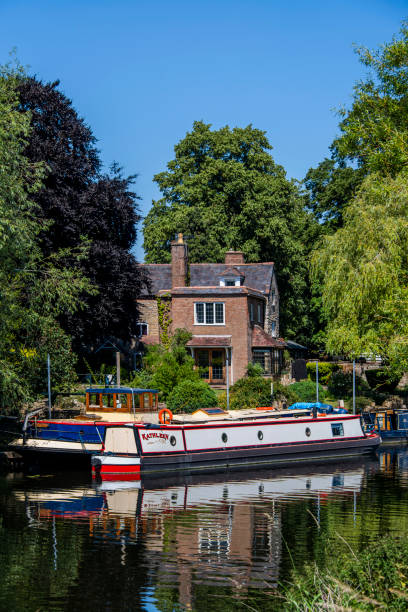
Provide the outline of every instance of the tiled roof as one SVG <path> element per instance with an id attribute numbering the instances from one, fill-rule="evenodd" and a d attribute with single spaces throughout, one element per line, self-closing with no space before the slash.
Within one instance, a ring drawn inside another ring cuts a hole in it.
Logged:
<path id="1" fill-rule="evenodd" d="M 252 332 L 252 337 L 251 344 L 254 348 L 258 347 L 271 348 L 278 348 L 282 349 L 286 348 L 286 344 L 283 339 L 274 338 L 268 334 L 258 325 L 254 325 Z"/>
<path id="2" fill-rule="evenodd" d="M 239 277 L 244 278 L 244 276 L 242 272 L 235 267 L 229 267 L 219 274 L 220 277 Z"/>
<path id="3" fill-rule="evenodd" d="M 240 275 L 245 277 L 245 286 L 251 287 L 257 290 L 265 293 L 269 293 L 273 273 L 274 263 L 255 263 L 251 264 L 234 265 L 234 268 Z M 190 286 L 215 286 L 220 277 L 224 275 L 226 271 L 230 269 L 231 265 L 221 264 L 208 264 L 190 264 Z"/>
<path id="4" fill-rule="evenodd" d="M 227 347 L 231 346 L 231 336 L 193 336 L 191 340 L 187 342 L 187 347 Z"/>
<path id="5" fill-rule="evenodd" d="M 245 279 L 245 285 L 265 294 L 269 294 L 273 274 L 274 264 L 272 263 L 263 263 L 241 264 L 233 266 L 223 263 L 190 264 L 190 287 L 214 287 L 219 286 L 219 279 L 227 273 L 227 276 L 234 269 L 234 276 L 243 276 Z M 160 291 L 171 291 L 171 264 L 141 264 L 146 272 L 150 284 L 149 295 L 155 295 Z"/>

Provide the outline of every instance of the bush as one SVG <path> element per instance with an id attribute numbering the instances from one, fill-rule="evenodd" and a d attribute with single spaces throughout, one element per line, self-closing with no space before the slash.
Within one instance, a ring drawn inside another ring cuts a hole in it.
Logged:
<path id="1" fill-rule="evenodd" d="M 316 401 L 316 383 L 310 380 L 305 380 L 307 381 L 302 381 L 289 385 L 289 389 L 297 395 L 299 399 L 298 401 L 307 402 L 311 402 Z M 326 393 L 322 386 L 319 383 L 319 399 L 320 401 L 326 397 Z"/>
<path id="2" fill-rule="evenodd" d="M 247 366 L 247 376 L 250 377 L 262 377 L 264 374 L 264 370 L 260 364 L 259 363 L 255 363 L 249 362 Z"/>
<path id="3" fill-rule="evenodd" d="M 208 384 L 201 380 L 184 380 L 177 385 L 170 393 L 167 400 L 167 407 L 174 413 L 191 413 L 200 408 L 213 407 L 217 405 L 217 397 L 214 391 L 210 388 Z"/>
<path id="4" fill-rule="evenodd" d="M 399 381 L 398 378 L 393 377 L 384 369 L 378 369 L 374 370 L 366 370 L 366 377 L 370 388 L 380 393 L 393 393 Z"/>
<path id="5" fill-rule="evenodd" d="M 235 410 L 253 408 L 272 405 L 271 390 L 271 380 L 256 376 L 240 378 L 230 389 L 230 409 Z M 274 383 L 274 389 L 273 400 L 277 400 L 285 401 L 289 404 L 296 402 L 299 398 L 293 391 L 279 383 Z M 226 409 L 226 392 L 219 397 L 219 405 Z"/>
<path id="6" fill-rule="evenodd" d="M 373 401 L 372 399 L 364 396 L 357 396 L 355 399 L 356 413 L 358 414 L 363 412 L 364 408 L 372 403 Z M 349 401 L 351 410 L 352 410 L 352 400 Z"/>
<path id="7" fill-rule="evenodd" d="M 333 373 L 328 385 L 328 390 L 331 396 L 338 398 L 345 398 L 352 397 L 353 377 L 351 372 L 344 372 L 340 370 L 340 371 Z M 360 377 L 356 375 L 356 395 L 370 397 L 372 394 L 370 389 L 366 382 Z"/>
<path id="8" fill-rule="evenodd" d="M 340 367 L 337 363 L 323 362 L 319 362 L 319 380 L 323 385 L 327 385 L 333 373 L 339 371 Z M 308 362 L 306 365 L 308 376 L 312 381 L 316 382 L 316 362 Z"/>

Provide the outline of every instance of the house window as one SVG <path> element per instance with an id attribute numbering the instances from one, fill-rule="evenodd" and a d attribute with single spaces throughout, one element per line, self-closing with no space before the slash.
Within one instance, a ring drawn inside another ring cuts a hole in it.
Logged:
<path id="1" fill-rule="evenodd" d="M 136 336 L 139 337 L 143 336 L 148 335 L 148 324 L 143 322 L 139 322 L 141 323 L 136 323 Z"/>
<path id="2" fill-rule="evenodd" d="M 224 311 L 224 303 L 217 302 L 215 303 L 195 303 L 195 324 L 202 325 L 219 325 L 224 324 L 225 320 Z"/>
<path id="3" fill-rule="evenodd" d="M 236 278 L 229 277 L 231 278 L 221 278 L 220 281 L 220 286 L 232 287 L 235 286 L 241 286 L 241 278 L 239 277 L 234 277 Z"/>
<path id="4" fill-rule="evenodd" d="M 262 319 L 262 307 L 259 303 L 257 307 L 258 313 L 258 322 L 261 323 Z"/>
<path id="5" fill-rule="evenodd" d="M 254 307 L 253 303 L 250 303 L 250 320 L 253 321 L 254 321 Z"/>
<path id="6" fill-rule="evenodd" d="M 234 286 L 235 286 L 235 281 L 233 280 L 226 280 L 225 282 L 225 286 L 229 287 Z"/>

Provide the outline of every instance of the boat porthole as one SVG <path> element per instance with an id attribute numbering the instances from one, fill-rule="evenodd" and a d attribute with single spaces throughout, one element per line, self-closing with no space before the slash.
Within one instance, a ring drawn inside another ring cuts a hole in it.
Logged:
<path id="1" fill-rule="evenodd" d="M 258 431 L 258 439 L 261 440 L 263 439 L 263 433 L 262 431 Z"/>
<path id="2" fill-rule="evenodd" d="M 177 445 L 176 444 L 176 438 L 173 434 L 171 437 L 170 435 L 170 444 L 173 446 Z"/>
<path id="3" fill-rule="evenodd" d="M 311 430 L 308 426 L 305 430 L 306 437 L 307 436 L 309 437 L 311 434 Z"/>
<path id="4" fill-rule="evenodd" d="M 221 437 L 222 438 L 222 442 L 225 443 L 227 442 L 228 438 L 227 434 L 225 433 L 223 433 Z"/>

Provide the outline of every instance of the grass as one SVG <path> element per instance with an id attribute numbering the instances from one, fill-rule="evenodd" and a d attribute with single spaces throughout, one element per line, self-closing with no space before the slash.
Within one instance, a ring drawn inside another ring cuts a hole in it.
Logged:
<path id="1" fill-rule="evenodd" d="M 343 611 L 353 610 L 370 611 L 376 610 L 399 611 L 408 610 L 408 536 L 396 537 L 386 536 L 371 544 L 359 552 L 354 551 L 339 534 L 338 541 L 334 546 L 332 541 L 325 543 L 326 566 L 322 568 L 315 563 L 308 564 L 301 570 L 293 570 L 289 583 L 283 585 L 281 592 L 283 610 L 319 612 L 324 610 Z"/>

